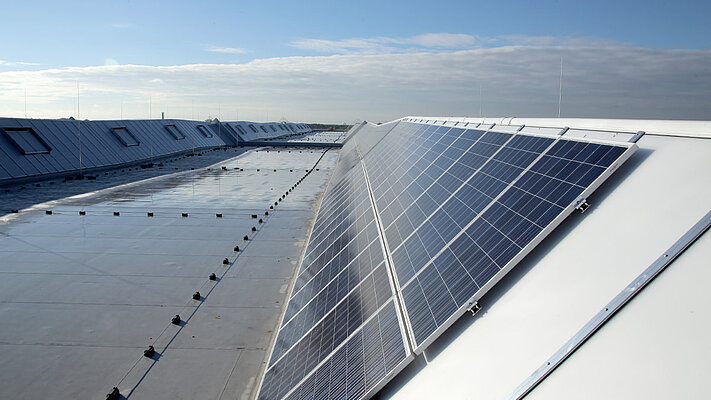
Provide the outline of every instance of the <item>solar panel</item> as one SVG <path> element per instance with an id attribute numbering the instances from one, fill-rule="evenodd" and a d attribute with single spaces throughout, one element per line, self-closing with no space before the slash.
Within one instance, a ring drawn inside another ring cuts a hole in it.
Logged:
<path id="1" fill-rule="evenodd" d="M 405 366 L 412 356 L 406 342 L 404 325 L 395 309 L 393 280 L 387 267 L 363 170 L 360 166 L 345 172 L 339 181 L 332 184 L 324 198 L 288 303 L 259 392 L 259 399 L 304 398 L 324 389 L 329 393 L 346 393 L 348 397 L 356 399 L 384 384 L 383 376 Z M 321 374 L 329 370 L 325 379 Z"/>
<path id="2" fill-rule="evenodd" d="M 375 149 L 365 159 L 371 180 L 395 274 L 397 287 L 401 293 L 415 352 L 419 353 L 534 247 L 620 164 L 636 149 L 634 145 L 595 143 L 579 139 L 525 134 L 438 127 L 430 137 L 414 124 L 406 123 L 398 131 L 399 137 L 392 139 L 393 144 L 410 142 L 419 136 L 422 145 L 409 145 L 413 150 L 392 163 L 394 148 Z"/>
<path id="3" fill-rule="evenodd" d="M 556 135 L 521 133 L 518 127 L 497 128 L 492 125 L 400 122 L 393 127 L 363 127 L 367 145 L 358 145 L 356 134 L 345 143 L 331 184 L 324 197 L 272 351 L 259 394 L 260 399 L 364 398 L 370 396 L 491 288 L 636 150 L 636 145 L 625 143 L 605 143 Z"/>

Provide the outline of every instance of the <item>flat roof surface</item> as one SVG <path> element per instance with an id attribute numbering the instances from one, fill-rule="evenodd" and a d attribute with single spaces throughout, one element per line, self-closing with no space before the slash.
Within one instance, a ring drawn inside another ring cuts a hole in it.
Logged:
<path id="1" fill-rule="evenodd" d="M 317 168 L 273 210 L 268 209 L 322 157 L 323 150 L 257 149 L 206 168 L 172 174 L 37 205 L 0 218 L 0 316 L 3 322 L 0 331 L 0 398 L 102 398 L 116 385 L 125 397 L 141 399 L 249 398 L 253 393 L 294 272 L 299 263 L 319 200 L 339 153 L 327 150 Z M 154 345 L 157 353 L 151 360 L 142 355 L 147 345 Z M 173 326 L 171 318 L 178 313 L 184 322 Z M 207 278 L 213 271 L 219 277 L 214 282 Z M 190 297 L 198 290 L 202 297 L 198 301 Z"/>

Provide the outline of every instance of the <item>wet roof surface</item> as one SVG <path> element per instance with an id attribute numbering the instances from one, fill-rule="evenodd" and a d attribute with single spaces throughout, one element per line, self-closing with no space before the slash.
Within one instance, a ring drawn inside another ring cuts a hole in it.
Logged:
<path id="1" fill-rule="evenodd" d="M 76 181 L 72 175 L 65 177 L 57 177 L 21 183 L 7 184 L 0 187 L 0 215 L 9 213 L 14 209 L 20 210 L 42 202 L 64 198 L 82 193 L 86 193 L 119 185 L 182 171 L 206 167 L 218 162 L 229 159 L 244 152 L 244 148 L 231 148 L 224 147 L 211 150 L 204 150 L 196 151 L 194 156 L 183 154 L 157 160 L 151 168 L 142 168 L 139 164 L 86 174 L 84 179 Z"/>
<path id="2" fill-rule="evenodd" d="M 289 142 L 316 142 L 339 143 L 343 143 L 346 137 L 347 132 L 337 131 L 321 131 L 319 132 L 312 132 L 291 138 L 288 139 Z"/>
<path id="3" fill-rule="evenodd" d="M 310 150 L 258 149 L 210 166 L 126 184 L 120 179 L 111 182 L 124 185 L 41 204 L 23 210 L 0 218 L 0 316 L 3 322 L 0 332 L 0 374 L 0 398 L 44 398 L 61 393 L 62 398 L 102 398 L 116 385 L 124 396 L 138 399 L 249 398 L 255 388 L 274 331 L 277 326 L 293 273 L 299 262 L 320 197 L 338 157 L 337 151 Z M 43 199 L 40 188 L 4 194 L 3 203 L 25 204 L 33 198 Z M 53 185 L 58 192 L 46 197 L 57 197 L 60 185 L 99 185 L 101 179 Z M 278 200 L 318 162 L 316 167 L 291 193 Z M 158 353 L 152 358 L 143 357 L 143 349 L 152 344 Z M 180 326 L 170 323 L 175 314 L 181 315 Z M 213 271 L 218 278 L 213 282 L 207 278 Z M 200 291 L 200 300 L 191 299 L 194 292 Z M 139 174 L 158 173 L 150 170 L 139 170 Z"/>

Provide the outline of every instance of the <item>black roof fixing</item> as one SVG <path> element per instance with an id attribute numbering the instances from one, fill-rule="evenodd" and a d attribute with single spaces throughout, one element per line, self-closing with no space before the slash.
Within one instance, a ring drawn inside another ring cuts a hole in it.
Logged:
<path id="1" fill-rule="evenodd" d="M 152 358 L 155 354 L 155 350 L 154 346 L 151 345 L 150 344 L 146 350 L 144 350 L 144 356 L 148 358 Z"/>

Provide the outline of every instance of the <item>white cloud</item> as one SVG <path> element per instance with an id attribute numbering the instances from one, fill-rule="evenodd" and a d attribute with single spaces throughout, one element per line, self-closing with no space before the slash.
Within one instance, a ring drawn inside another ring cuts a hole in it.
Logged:
<path id="1" fill-rule="evenodd" d="M 98 104 L 96 108 L 82 110 L 82 118 L 118 118 L 122 102 L 125 117 L 146 118 L 150 97 L 154 113 L 167 108 L 168 117 L 190 118 L 194 107 L 196 119 L 217 115 L 219 107 L 223 119 L 274 120 L 284 116 L 292 120 L 322 122 L 339 122 L 362 118 L 375 121 L 389 120 L 405 115 L 444 115 L 477 116 L 479 109 L 479 84 L 483 89 L 484 116 L 555 116 L 557 112 L 560 55 L 564 56 L 563 102 L 562 115 L 566 117 L 707 119 L 711 103 L 711 50 L 679 50 L 649 49 L 626 46 L 571 47 L 537 46 L 507 46 L 444 52 L 423 52 L 364 55 L 359 54 L 261 59 L 242 64 L 208 64 L 165 66 L 121 65 L 0 72 L 0 109 L 6 117 L 23 115 L 25 88 L 28 95 L 28 113 L 33 117 L 61 117 L 71 115 L 76 99 L 76 82 L 80 81 L 82 104 Z"/>
<path id="2" fill-rule="evenodd" d="M 211 52 L 221 53 L 232 54 L 243 54 L 247 53 L 247 50 L 243 48 L 223 47 L 217 47 L 211 46 L 206 49 L 206 51 Z"/>
<path id="3" fill-rule="evenodd" d="M 477 39 L 473 36 L 465 34 L 437 33 L 428 33 L 410 37 L 390 37 L 358 38 L 339 40 L 311 39 L 299 39 L 291 42 L 291 46 L 300 49 L 325 53 L 338 54 L 370 54 L 416 52 L 426 50 L 449 50 L 470 48 L 477 44 Z"/>
<path id="4" fill-rule="evenodd" d="M 411 43 L 424 47 L 441 48 L 455 49 L 466 48 L 476 44 L 477 40 L 474 36 L 463 34 L 435 33 L 428 33 L 408 38 L 401 43 Z"/>
<path id="5" fill-rule="evenodd" d="M 293 40 L 289 45 L 299 49 L 329 54 L 377 54 L 400 53 L 433 52 L 512 46 L 563 47 L 620 47 L 627 46 L 623 43 L 587 37 L 564 37 L 542 36 L 507 35 L 492 37 L 475 36 L 466 34 L 440 33 L 428 33 L 409 37 L 390 37 L 354 38 L 339 40 L 316 39 L 310 38 Z"/>
<path id="6" fill-rule="evenodd" d="M 32 66 L 36 66 L 40 65 L 39 63 L 25 62 L 17 62 L 1 60 L 0 58 L 0 66 L 9 67 L 21 67 Z"/>

